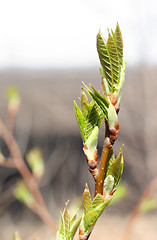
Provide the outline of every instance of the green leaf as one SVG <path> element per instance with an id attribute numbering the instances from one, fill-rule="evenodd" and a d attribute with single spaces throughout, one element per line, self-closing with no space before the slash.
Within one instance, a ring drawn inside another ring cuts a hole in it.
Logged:
<path id="1" fill-rule="evenodd" d="M 92 202 L 92 206 L 94 210 L 98 205 L 99 205 L 103 203 L 104 203 L 104 199 L 103 195 L 99 194 L 97 194 L 94 198 Z"/>
<path id="2" fill-rule="evenodd" d="M 89 106 L 88 116 L 86 118 L 86 138 L 87 140 L 89 136 L 90 136 L 92 132 L 96 125 L 99 129 L 100 127 L 103 119 L 103 115 L 101 110 L 98 106 L 98 105 L 93 102 L 95 101 L 92 101 Z"/>
<path id="3" fill-rule="evenodd" d="M 106 178 L 107 174 L 108 171 L 110 167 L 113 163 L 115 160 L 115 158 L 113 148 L 110 148 L 108 157 L 106 166 L 105 171 L 104 180 Z"/>
<path id="4" fill-rule="evenodd" d="M 110 82 L 109 80 L 108 82 L 110 86 L 110 91 L 113 92 L 115 91 L 115 86 L 118 84 L 119 80 L 120 70 L 120 66 L 118 54 L 117 48 L 113 38 L 109 32 L 109 34 L 108 39 L 106 44 L 106 48 L 107 46 L 110 62 L 111 74 L 112 78 Z"/>
<path id="5" fill-rule="evenodd" d="M 73 224 L 70 225 L 69 236 L 69 240 L 72 240 L 73 239 L 76 232 L 80 224 L 82 217 L 80 217 L 74 221 Z"/>
<path id="6" fill-rule="evenodd" d="M 85 213 L 89 212 L 90 210 L 91 212 L 92 206 L 92 202 L 91 197 L 88 186 L 86 183 L 85 189 L 83 195 L 83 202 Z"/>
<path id="7" fill-rule="evenodd" d="M 68 208 L 68 203 L 67 201 L 65 208 L 63 212 L 63 214 L 61 214 L 61 223 L 60 228 L 57 233 L 57 240 L 72 240 L 78 228 L 81 221 L 82 217 L 78 218 L 77 219 L 75 214 L 74 216 L 70 221 L 70 216 Z"/>
<path id="8" fill-rule="evenodd" d="M 109 194 L 110 194 L 114 187 L 114 177 L 111 175 L 109 175 L 105 178 L 104 183 L 103 190 L 104 190 L 106 195 L 104 196 L 107 198 Z"/>
<path id="9" fill-rule="evenodd" d="M 118 156 L 108 170 L 107 175 L 108 177 L 108 175 L 112 175 L 114 178 L 114 189 L 117 186 L 120 180 L 123 170 L 123 158 L 122 151 L 120 148 L 120 152 Z"/>
<path id="10" fill-rule="evenodd" d="M 87 149 L 84 148 L 84 152 L 86 155 L 88 159 L 89 160 L 90 160 L 94 159 L 95 151 L 97 147 L 98 137 L 99 130 L 97 126 L 96 125 L 91 134 L 92 135 L 90 135 L 85 143 L 85 144 L 87 147 Z"/>
<path id="11" fill-rule="evenodd" d="M 86 133 L 85 135 L 86 127 L 86 120 L 84 116 L 77 105 L 75 101 L 74 100 L 75 114 L 78 124 L 80 130 L 81 136 L 84 142 L 86 141 Z"/>
<path id="12" fill-rule="evenodd" d="M 63 217 L 65 228 L 65 234 L 67 239 L 68 239 L 70 224 L 70 217 L 68 209 L 68 203 L 67 201 L 66 206 L 63 213 Z"/>
<path id="13" fill-rule="evenodd" d="M 105 202 L 98 204 L 96 208 L 95 206 L 95 209 L 89 212 L 83 216 L 82 225 L 83 225 L 84 235 L 87 236 L 90 232 L 93 226 L 96 222 L 97 220 L 100 216 L 104 210 L 108 205 L 110 202 L 112 198 L 111 198 Z"/>
<path id="14" fill-rule="evenodd" d="M 121 94 L 123 86 L 123 85 L 125 78 L 125 74 L 126 62 L 124 61 L 121 69 L 120 78 L 119 85 L 117 87 L 116 92 L 118 95 L 118 102 L 120 102 Z"/>
<path id="15" fill-rule="evenodd" d="M 123 43 L 121 31 L 118 22 L 116 28 L 116 29 L 114 34 L 112 30 L 113 39 L 114 39 L 118 54 L 120 64 L 122 65 L 123 59 Z"/>
<path id="16" fill-rule="evenodd" d="M 110 104 L 108 110 L 108 121 L 109 127 L 115 127 L 116 124 L 118 119 L 118 116 L 114 107 L 112 104 Z"/>
<path id="17" fill-rule="evenodd" d="M 86 117 L 88 113 L 89 104 L 88 103 L 88 99 L 83 88 L 81 88 L 81 100 L 80 98 L 81 102 L 81 110 L 84 116 Z"/>
<path id="18" fill-rule="evenodd" d="M 108 34 L 108 38 L 105 38 L 101 31 L 100 30 L 97 36 L 97 49 L 100 61 L 102 67 L 100 72 L 103 78 L 103 92 L 106 97 L 107 97 L 109 92 L 114 93 L 114 92 L 119 96 L 119 100 L 121 99 L 120 98 L 122 87 L 124 80 L 125 67 L 126 63 L 124 62 L 123 61 L 123 43 L 122 36 L 118 23 L 117 24 L 115 32 L 111 30 L 111 34 L 109 31 Z"/>
<path id="19" fill-rule="evenodd" d="M 108 111 L 109 103 L 107 99 L 102 96 L 101 95 L 99 92 L 97 92 L 95 88 L 91 85 L 92 88 L 94 92 L 94 94 L 89 88 L 85 89 L 87 92 L 91 97 L 98 105 L 102 111 L 107 121 L 108 119 Z"/>

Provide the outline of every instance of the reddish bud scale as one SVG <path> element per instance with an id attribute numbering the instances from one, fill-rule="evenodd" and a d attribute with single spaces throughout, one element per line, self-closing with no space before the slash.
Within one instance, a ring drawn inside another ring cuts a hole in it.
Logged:
<path id="1" fill-rule="evenodd" d="M 118 115 L 120 108 L 120 103 L 118 103 L 114 106 L 115 108 L 115 110 Z"/>
<path id="2" fill-rule="evenodd" d="M 88 150 L 88 148 L 84 142 L 83 143 L 83 148 L 86 150 Z"/>
<path id="3" fill-rule="evenodd" d="M 113 93 L 109 92 L 111 93 L 108 93 L 109 98 L 113 106 L 115 106 L 117 104 L 118 96 L 117 94 Z"/>

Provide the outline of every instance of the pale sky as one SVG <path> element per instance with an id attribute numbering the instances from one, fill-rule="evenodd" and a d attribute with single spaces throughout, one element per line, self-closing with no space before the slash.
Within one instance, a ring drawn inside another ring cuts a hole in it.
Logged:
<path id="1" fill-rule="evenodd" d="M 113 0 L 108 1 L 100 0 L 12 0 L 0 0 L 0 68 L 45 68 L 88 67 L 99 66 L 99 62 L 96 47 L 96 36 L 100 28 L 107 34 L 107 28 L 111 28 L 115 29 L 118 20 L 122 32 L 124 44 L 124 57 L 129 65 L 144 62 L 157 64 L 157 0 Z"/>

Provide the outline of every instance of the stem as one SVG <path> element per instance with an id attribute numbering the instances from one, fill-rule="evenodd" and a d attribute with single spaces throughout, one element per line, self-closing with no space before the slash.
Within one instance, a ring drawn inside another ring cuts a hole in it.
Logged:
<path id="1" fill-rule="evenodd" d="M 25 182 L 28 187 L 34 198 L 37 203 L 37 212 L 39 216 L 40 216 L 44 223 L 46 222 L 47 225 L 53 233 L 56 229 L 56 226 L 48 212 L 42 197 L 38 188 L 37 184 L 35 180 L 25 163 L 19 148 L 12 134 L 6 127 L 2 122 L 0 119 L 0 134 L 4 140 L 13 158 L 13 163 L 14 161 L 15 166 L 23 178 Z M 39 208 L 40 205 L 40 210 Z M 42 208 L 42 212 L 41 210 Z"/>
<path id="2" fill-rule="evenodd" d="M 133 211 L 132 212 L 131 216 L 127 225 L 122 239 L 124 240 L 128 240 L 130 238 L 133 227 L 134 226 L 137 219 L 140 214 L 140 207 L 143 202 L 151 195 L 155 187 L 157 187 L 157 177 L 153 179 L 148 186 L 144 191 L 142 195 L 136 205 Z"/>
<path id="3" fill-rule="evenodd" d="M 95 179 L 95 197 L 98 193 L 102 195 L 103 195 L 103 185 L 105 172 L 107 161 L 109 155 L 110 147 L 111 149 L 111 144 L 109 136 L 109 129 L 107 121 L 105 121 L 106 130 L 105 133 L 105 138 L 103 148 L 102 154 L 101 156 L 99 169 L 98 173 Z"/>

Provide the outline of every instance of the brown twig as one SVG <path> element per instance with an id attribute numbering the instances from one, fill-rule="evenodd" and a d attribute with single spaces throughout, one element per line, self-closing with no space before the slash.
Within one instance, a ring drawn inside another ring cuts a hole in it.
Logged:
<path id="1" fill-rule="evenodd" d="M 157 186 L 157 177 L 155 177 L 150 183 L 144 191 L 142 195 L 136 205 L 133 211 L 132 212 L 131 216 L 127 225 L 124 233 L 122 239 L 124 240 L 128 240 L 130 238 L 133 227 L 134 226 L 137 219 L 140 214 L 140 209 L 141 205 L 152 193 Z"/>
<path id="2" fill-rule="evenodd" d="M 0 134 L 4 140 L 13 158 L 13 161 L 17 169 L 23 178 L 25 182 L 33 196 L 36 202 L 36 206 L 38 215 L 40 216 L 43 221 L 49 228 L 53 233 L 56 231 L 56 225 L 49 214 L 46 207 L 35 180 L 25 163 L 17 143 L 16 142 L 12 134 L 6 127 L 0 119 Z"/>
<path id="3" fill-rule="evenodd" d="M 95 197 L 98 193 L 102 195 L 103 195 L 103 187 L 104 177 L 107 161 L 109 154 L 110 149 L 111 147 L 111 143 L 109 138 L 107 137 L 106 136 L 104 143 L 102 154 L 101 158 L 100 163 L 98 174 L 96 177 L 95 184 Z"/>
<path id="4" fill-rule="evenodd" d="M 95 179 L 95 193 L 94 195 L 98 194 L 98 193 L 102 195 L 103 195 L 103 187 L 104 177 L 107 161 L 109 154 L 110 149 L 112 145 L 111 145 L 109 129 L 107 121 L 105 119 L 105 137 L 102 153 L 100 161 L 100 164 L 98 173 Z"/>

